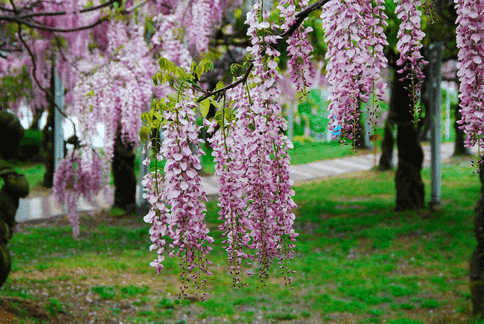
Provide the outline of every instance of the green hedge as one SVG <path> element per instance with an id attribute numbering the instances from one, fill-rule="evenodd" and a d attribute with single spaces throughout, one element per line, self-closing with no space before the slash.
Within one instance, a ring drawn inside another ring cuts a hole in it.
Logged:
<path id="1" fill-rule="evenodd" d="M 21 139 L 19 148 L 16 154 L 16 159 L 24 161 L 34 159 L 38 159 L 41 153 L 42 149 L 42 131 L 38 130 L 34 130 L 26 129 L 24 137 Z"/>

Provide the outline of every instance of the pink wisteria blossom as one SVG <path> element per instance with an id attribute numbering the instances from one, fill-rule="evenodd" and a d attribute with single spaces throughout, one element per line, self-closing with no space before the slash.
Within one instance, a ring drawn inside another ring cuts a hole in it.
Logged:
<path id="1" fill-rule="evenodd" d="M 275 262 L 284 263 L 292 258 L 294 253 L 294 241 L 296 236 L 293 227 L 295 217 L 291 210 L 296 206 L 292 198 L 294 194 L 289 177 L 289 157 L 286 151 L 293 146 L 283 131 L 287 128 L 286 121 L 282 118 L 280 106 L 273 100 L 280 94 L 275 82 L 280 76 L 275 59 L 281 54 L 272 47 L 280 39 L 269 32 L 275 25 L 267 21 L 268 12 L 263 11 L 260 20 L 258 16 L 262 9 L 260 3 L 256 3 L 247 16 L 248 32 L 252 45 L 248 48 L 253 60 L 254 68 L 247 86 L 251 89 L 249 97 L 243 84 L 234 88 L 228 95 L 232 104 L 231 108 L 236 112 L 235 123 L 223 129 L 229 132 L 221 137 L 231 133 L 234 141 L 222 141 L 216 137 L 213 144 L 223 144 L 223 148 L 213 150 L 220 162 L 231 160 L 235 164 L 232 170 L 220 172 L 225 176 L 219 186 L 225 190 L 222 194 L 227 197 L 240 197 L 240 204 L 236 205 L 228 200 L 221 201 L 221 207 L 230 210 L 232 214 L 224 221 L 223 228 L 230 243 L 226 248 L 230 255 L 235 252 L 236 267 L 249 256 L 240 250 L 246 246 L 255 252 L 252 258 L 260 263 L 259 276 L 263 282 L 268 278 L 270 266 Z M 290 282 L 288 267 L 285 263 L 282 267 L 286 282 Z M 246 202 L 247 208 L 241 208 Z M 240 227 L 244 231 L 237 232 Z"/>
<path id="2" fill-rule="evenodd" d="M 80 233 L 79 224 L 79 220 L 77 212 L 78 200 L 82 196 L 91 203 L 101 188 L 101 180 L 99 176 L 101 173 L 101 160 L 97 154 L 93 154 L 90 165 L 84 165 L 77 152 L 72 152 L 70 155 L 60 161 L 54 176 L 54 197 L 58 203 L 67 207 L 68 218 L 73 230 L 73 236 L 77 238 Z"/>
<path id="3" fill-rule="evenodd" d="M 289 71 L 291 81 L 295 84 L 297 89 L 302 95 L 306 95 L 308 88 L 312 87 L 312 82 L 316 74 L 315 67 L 311 61 L 313 48 L 309 42 L 308 35 L 313 29 L 309 26 L 305 27 L 301 25 L 293 34 L 288 37 L 287 41 L 288 45 L 287 51 L 290 59 L 288 63 L 288 73 Z M 308 0 L 299 1 L 298 7 L 295 5 L 294 0 L 282 0 L 277 7 L 280 11 L 280 16 L 283 21 L 281 28 L 283 31 L 287 31 L 296 21 L 296 16 L 297 9 L 304 8 L 308 5 Z"/>
<path id="4" fill-rule="evenodd" d="M 458 24 L 457 31 L 457 45 L 459 49 L 458 57 L 459 61 L 457 66 L 460 85 L 459 94 L 462 118 L 458 123 L 462 125 L 461 127 L 467 135 L 465 142 L 467 147 L 473 146 L 477 144 L 480 148 L 484 148 L 483 131 L 484 133 L 484 17 L 484 3 L 481 1 L 470 1 L 456 0 L 456 5 L 458 17 L 456 23 Z"/>
<path id="5" fill-rule="evenodd" d="M 421 42 L 426 34 L 421 30 L 421 18 L 422 12 L 417 8 L 421 1 L 409 0 L 397 0 L 395 12 L 398 18 L 402 20 L 399 29 L 397 36 L 398 38 L 397 49 L 400 53 L 400 57 L 397 64 L 403 67 L 398 73 L 402 73 L 407 70 L 411 70 L 414 78 L 425 78 L 419 64 L 426 64 L 420 51 L 423 46 Z"/>
<path id="6" fill-rule="evenodd" d="M 83 151 L 80 157 L 80 164 L 85 171 L 92 171 L 84 176 L 96 179 L 100 178 L 105 196 L 108 201 L 112 200 L 112 189 L 110 185 L 111 163 L 114 156 L 114 149 L 118 128 L 121 128 L 121 139 L 124 144 L 134 146 L 139 142 L 139 130 L 141 126 L 141 113 L 147 110 L 152 94 L 151 75 L 154 69 L 148 58 L 148 49 L 144 37 L 144 28 L 135 24 L 134 20 L 130 22 L 131 29 L 119 21 L 113 20 L 109 24 L 107 52 L 110 60 L 86 76 L 80 79 L 73 91 L 74 104 L 69 111 L 79 117 L 79 136 Z M 94 139 L 97 134 L 97 125 L 100 121 L 105 125 L 104 144 L 104 153 L 101 159 L 102 163 L 100 168 L 93 166 L 97 162 L 93 147 Z M 68 209 L 73 210 L 76 204 L 70 199 Z"/>
<path id="7" fill-rule="evenodd" d="M 191 101 L 186 98 L 177 104 L 173 110 L 165 110 L 163 116 L 167 124 L 162 145 L 160 151 L 157 155 L 158 160 L 166 159 L 164 170 L 164 178 L 160 179 L 158 171 L 149 174 L 142 180 L 146 190 L 145 197 L 151 204 L 151 211 L 143 218 L 147 222 L 153 224 L 150 230 L 152 243 L 151 250 L 157 249 L 158 258 L 150 264 L 160 272 L 163 268 L 161 263 L 164 259 L 164 253 L 166 245 L 172 250 L 169 255 L 179 257 L 182 270 L 181 281 L 181 296 L 186 297 L 190 282 L 198 289 L 206 282 L 202 277 L 202 273 L 210 274 L 207 265 L 211 263 L 207 259 L 207 255 L 212 248 L 206 245 L 213 242 L 213 238 L 208 235 L 209 231 L 204 221 L 206 208 L 204 203 L 207 199 L 205 189 L 201 183 L 201 178 L 197 171 L 201 169 L 200 158 L 201 150 L 199 144 L 202 140 L 198 138 L 200 127 L 196 126 L 194 108 L 193 97 L 188 95 Z"/>
<path id="8" fill-rule="evenodd" d="M 240 164 L 241 158 L 238 154 L 244 154 L 241 150 L 241 146 L 236 144 L 238 139 L 235 133 L 235 121 L 232 121 L 219 129 L 210 140 L 213 151 L 214 161 L 216 162 L 215 175 L 219 177 L 218 181 L 219 191 L 219 219 L 224 222 L 219 226 L 226 238 L 223 243 L 228 254 L 228 260 L 230 264 L 230 271 L 233 277 L 233 285 L 240 288 L 242 284 L 241 279 L 242 265 L 249 263 L 252 259 L 252 255 L 247 253 L 251 241 L 250 232 L 252 228 L 252 224 L 248 217 L 246 207 L 248 202 L 246 193 L 247 183 L 247 179 L 245 179 L 245 169 L 241 168 Z M 215 121 L 210 125 L 209 132 L 213 132 Z M 231 99 L 235 101 L 243 98 L 234 95 Z"/>
<path id="9" fill-rule="evenodd" d="M 397 35 L 398 39 L 397 45 L 397 49 L 400 53 L 400 56 L 396 63 L 402 67 L 397 73 L 404 74 L 407 70 L 406 77 L 410 79 L 411 83 L 409 90 L 409 95 L 412 100 L 414 109 L 417 109 L 416 113 L 418 112 L 417 103 L 421 85 L 425 77 L 420 66 L 427 64 L 420 52 L 425 34 L 421 29 L 421 19 L 422 13 L 418 8 L 420 1 L 410 0 L 395 0 L 396 6 L 395 12 L 401 21 Z"/>
<path id="10" fill-rule="evenodd" d="M 382 98 L 386 84 L 379 74 L 387 61 L 383 52 L 383 46 L 388 44 L 383 32 L 383 28 L 386 24 L 383 4 L 382 0 L 373 2 L 362 0 L 349 0 L 343 1 L 331 0 L 323 8 L 321 16 L 326 41 L 328 45 L 326 56 L 328 60 L 327 68 L 328 72 L 327 76 L 330 83 L 330 130 L 337 125 L 342 127 L 342 132 L 348 139 L 352 139 L 358 127 L 360 101 L 367 102 L 372 92 L 379 98 Z"/>

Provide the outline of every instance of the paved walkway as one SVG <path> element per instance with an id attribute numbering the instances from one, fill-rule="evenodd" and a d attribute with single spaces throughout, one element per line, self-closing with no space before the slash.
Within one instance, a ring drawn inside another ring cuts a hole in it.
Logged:
<path id="1" fill-rule="evenodd" d="M 337 176 L 341 174 L 369 170 L 375 166 L 375 158 L 373 154 L 366 154 L 328 160 L 324 160 L 301 165 L 292 165 L 290 168 L 290 174 L 291 178 L 295 183 L 303 181 L 312 180 L 327 177 Z M 65 210 L 56 203 L 53 196 L 21 199 L 16 217 L 17 222 L 44 218 L 66 214 Z M 91 205 L 82 199 L 79 204 L 79 211 L 92 211 L 111 207 L 104 199 L 101 192 Z M 202 177 L 202 181 L 207 191 L 208 195 L 217 195 L 218 192 L 216 176 Z M 441 145 L 441 161 L 444 162 L 452 156 L 454 148 L 452 143 L 446 143 Z M 430 146 L 423 146 L 425 158 L 423 167 L 430 166 Z M 394 151 L 394 163 L 396 164 L 398 152 Z M 379 161 L 380 154 L 377 154 L 377 161 Z"/>

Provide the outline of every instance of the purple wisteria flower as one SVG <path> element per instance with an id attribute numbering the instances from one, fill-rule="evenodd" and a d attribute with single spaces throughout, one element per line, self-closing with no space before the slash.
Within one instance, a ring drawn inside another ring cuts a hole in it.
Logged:
<path id="1" fill-rule="evenodd" d="M 479 148 L 484 148 L 484 141 L 482 136 L 484 131 L 484 26 L 484 3 L 481 1 L 471 1 L 455 0 L 458 17 L 456 23 L 458 24 L 457 31 L 457 45 L 459 49 L 458 57 L 459 61 L 458 66 L 458 75 L 460 82 L 459 94 L 462 118 L 458 123 L 463 125 L 459 127 L 464 130 L 467 135 L 465 142 L 467 147 L 473 146 L 477 144 Z"/>
<path id="2" fill-rule="evenodd" d="M 386 85 L 380 74 L 387 61 L 384 55 L 383 46 L 388 44 L 383 32 L 383 28 L 386 24 L 383 4 L 382 0 L 372 2 L 364 0 L 350 0 L 346 1 L 330 0 L 323 9 L 321 16 L 326 41 L 328 45 L 326 56 L 328 60 L 327 68 L 328 72 L 327 77 L 330 84 L 330 117 L 329 129 L 333 130 L 334 125 L 341 125 L 341 133 L 349 139 L 353 138 L 359 126 L 359 111 L 360 101 L 367 102 L 371 94 L 375 93 L 378 99 L 382 99 Z"/>
<path id="3" fill-rule="evenodd" d="M 164 259 L 164 254 L 167 244 L 171 251 L 168 255 L 179 257 L 182 270 L 181 279 L 181 294 L 185 299 L 190 282 L 197 289 L 203 286 L 205 281 L 202 277 L 202 273 L 211 274 L 206 266 L 210 263 L 206 256 L 212 248 L 206 245 L 213 242 L 213 238 L 208 235 L 209 231 L 205 223 L 205 211 L 206 191 L 202 184 L 198 170 L 201 170 L 200 157 L 203 153 L 199 146 L 201 141 L 198 137 L 200 127 L 196 126 L 194 109 L 195 105 L 191 92 L 187 91 L 186 96 L 171 110 L 163 111 L 163 117 L 167 124 L 163 142 L 160 151 L 157 155 L 158 160 L 166 159 L 163 179 L 157 170 L 145 176 L 143 183 L 146 192 L 144 196 L 151 205 L 150 212 L 143 218 L 147 222 L 153 224 L 150 230 L 152 243 L 151 250 L 157 249 L 158 258 L 150 264 L 160 272 L 163 268 L 161 263 Z"/>

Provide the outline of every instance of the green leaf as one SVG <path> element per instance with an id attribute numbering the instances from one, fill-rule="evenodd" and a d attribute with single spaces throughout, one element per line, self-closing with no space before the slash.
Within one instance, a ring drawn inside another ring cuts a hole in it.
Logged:
<path id="1" fill-rule="evenodd" d="M 222 104 L 216 101 L 212 99 L 214 98 L 209 98 L 210 101 L 212 105 L 214 105 L 217 110 L 219 110 L 221 105 Z"/>
<path id="2" fill-rule="evenodd" d="M 200 111 L 202 115 L 203 119 L 204 117 L 205 119 L 208 114 L 210 107 L 210 100 L 208 99 L 204 99 L 204 100 L 200 102 Z"/>
<path id="3" fill-rule="evenodd" d="M 149 137 L 149 130 L 147 126 L 142 126 L 139 132 L 140 140 L 144 143 L 148 141 Z"/>
<path id="4" fill-rule="evenodd" d="M 150 114 L 146 112 L 144 112 L 141 114 L 141 118 L 144 123 L 147 123 L 151 121 Z"/>
<path id="5" fill-rule="evenodd" d="M 159 58 L 158 62 L 160 69 L 164 70 L 167 64 L 168 60 L 166 58 L 162 57 L 160 57 L 160 60 Z"/>
<path id="6" fill-rule="evenodd" d="M 213 65 L 212 61 L 208 60 L 209 59 L 205 59 L 203 60 L 202 60 L 203 72 L 211 71 L 213 69 Z"/>
<path id="7" fill-rule="evenodd" d="M 216 90 L 222 89 L 225 85 L 222 81 L 219 81 L 216 85 L 215 91 Z"/>
<path id="8" fill-rule="evenodd" d="M 231 64 L 230 68 L 231 74 L 235 76 L 242 68 L 242 65 L 236 63 L 232 63 L 234 64 Z"/>
<path id="9" fill-rule="evenodd" d="M 200 79 L 202 74 L 213 69 L 213 64 L 210 60 L 206 59 L 204 59 L 195 67 L 194 71 L 198 79 L 199 81 Z"/>
<path id="10" fill-rule="evenodd" d="M 187 78 L 188 80 L 188 77 L 185 71 L 182 67 L 176 67 L 175 71 L 175 75 L 181 78 L 186 80 Z"/>

